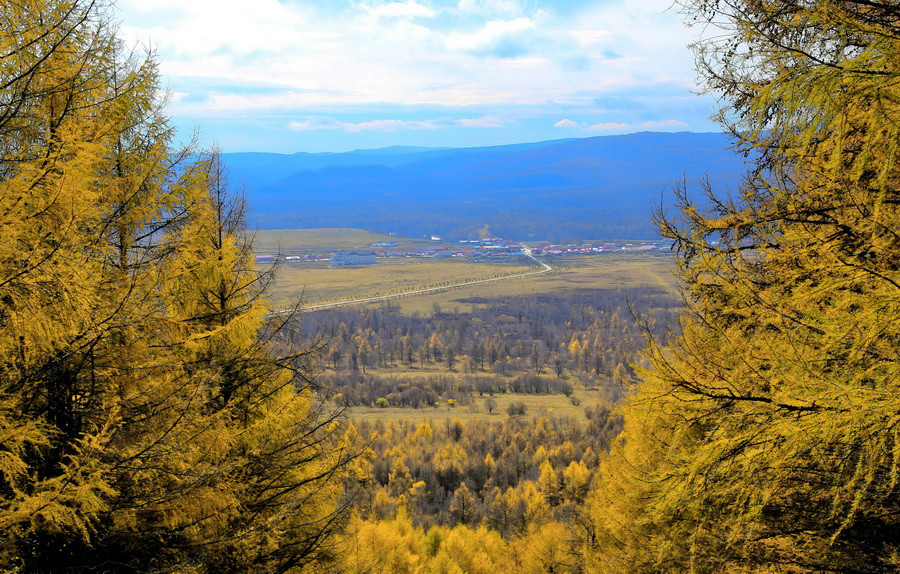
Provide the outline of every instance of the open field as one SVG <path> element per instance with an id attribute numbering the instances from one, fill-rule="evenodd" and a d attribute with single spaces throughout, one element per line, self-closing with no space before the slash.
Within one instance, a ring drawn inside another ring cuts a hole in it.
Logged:
<path id="1" fill-rule="evenodd" d="M 398 305 L 404 313 L 430 314 L 436 304 L 445 310 L 469 309 L 480 300 L 513 295 L 525 295 L 551 293 L 560 294 L 574 293 L 581 289 L 610 289 L 645 286 L 655 286 L 674 293 L 677 288 L 676 281 L 671 271 L 673 263 L 672 258 L 640 254 L 604 254 L 600 255 L 565 257 L 538 257 L 553 267 L 553 271 L 541 275 L 481 285 L 468 286 L 441 292 L 400 298 L 391 301 L 391 305 Z M 384 303 L 371 303 L 376 306 Z"/>
<path id="2" fill-rule="evenodd" d="M 379 260 L 375 265 L 329 268 L 327 262 L 293 263 L 280 265 L 276 281 L 269 294 L 273 309 L 282 309 L 302 301 L 303 306 L 397 293 L 419 289 L 527 272 L 536 268 L 523 258 L 516 258 L 506 262 L 478 263 L 460 259 L 388 258 Z"/>
<path id="3" fill-rule="evenodd" d="M 490 414 L 485 403 L 489 395 L 473 396 L 469 405 L 457 405 L 452 407 L 446 404 L 415 409 L 394 407 L 383 408 L 358 406 L 349 408 L 346 413 L 349 418 L 369 421 L 384 420 L 408 421 L 417 423 L 425 421 L 439 421 L 456 418 L 463 420 L 482 419 L 499 421 L 508 418 L 507 408 L 511 403 L 520 402 L 526 404 L 525 418 L 546 416 L 565 417 L 577 420 L 586 419 L 584 409 L 600 400 L 601 392 L 578 389 L 572 395 L 580 403 L 577 407 L 570 398 L 562 394 L 534 394 L 500 393 L 493 396 L 496 406 Z"/>
<path id="4" fill-rule="evenodd" d="M 341 301 L 370 296 L 392 294 L 428 287 L 520 273 L 535 269 L 521 257 L 505 262 L 474 262 L 458 259 L 386 258 L 371 266 L 329 268 L 327 262 L 294 263 L 281 265 L 276 281 L 270 292 L 272 307 L 276 309 L 286 308 L 302 300 L 303 305 Z M 605 255 L 541 258 L 553 267 L 553 271 L 540 275 L 492 283 L 454 288 L 446 291 L 402 297 L 390 300 L 392 305 L 398 305 L 404 313 L 430 313 L 436 304 L 446 310 L 470 308 L 474 301 L 505 296 L 550 293 L 560 294 L 575 292 L 580 289 L 611 289 L 644 286 L 654 286 L 673 292 L 676 288 L 671 258 L 640 254 Z M 370 305 L 381 306 L 384 302 L 375 302 Z"/>
<path id="5" fill-rule="evenodd" d="M 320 229 L 289 229 L 259 230 L 255 232 L 254 245 L 256 253 L 274 254 L 279 252 L 287 254 L 303 251 L 351 250 L 372 249 L 372 244 L 379 242 L 398 242 L 398 248 L 445 247 L 452 244 L 441 241 L 431 241 L 425 238 L 418 239 L 402 238 L 368 232 L 360 229 L 344 228 L 324 228 Z"/>
<path id="6" fill-rule="evenodd" d="M 528 259 L 517 257 L 504 261 L 478 262 L 457 258 L 398 258 L 379 258 L 375 265 L 355 267 L 329 268 L 327 261 L 287 263 L 280 266 L 276 281 L 269 294 L 273 309 L 283 309 L 299 303 L 305 306 L 390 294 L 527 272 L 535 268 Z M 613 252 L 593 255 L 554 256 L 541 258 L 553 267 L 553 271 L 545 274 L 485 284 L 460 287 L 433 293 L 406 296 L 390 300 L 405 313 L 430 313 L 436 304 L 446 309 L 471 307 L 474 301 L 510 295 L 574 292 L 579 289 L 620 288 L 653 285 L 669 290 L 675 290 L 675 281 L 671 271 L 671 258 L 652 254 Z M 302 229 L 298 230 L 263 230 L 257 232 L 255 242 L 257 253 L 291 253 L 371 248 L 372 244 L 381 241 L 397 241 L 399 249 L 441 248 L 453 245 L 445 242 L 392 237 L 355 229 Z M 382 305 L 383 301 L 369 304 Z"/>

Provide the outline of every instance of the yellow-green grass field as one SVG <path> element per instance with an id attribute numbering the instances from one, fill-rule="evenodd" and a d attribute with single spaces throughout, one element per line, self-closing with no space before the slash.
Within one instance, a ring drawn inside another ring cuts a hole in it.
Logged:
<path id="1" fill-rule="evenodd" d="M 274 254 L 279 253 L 288 254 L 305 251 L 380 249 L 371 247 L 373 243 L 397 241 L 400 249 L 431 247 L 438 248 L 446 247 L 452 244 L 441 241 L 431 241 L 426 238 L 416 239 L 394 237 L 351 228 L 323 228 L 319 229 L 293 229 L 259 230 L 254 233 L 254 249 L 259 254 Z"/>
<path id="2" fill-rule="evenodd" d="M 446 311 L 455 309 L 468 310 L 473 306 L 468 300 L 489 299 L 506 296 L 538 294 L 568 294 L 580 289 L 611 289 L 647 286 L 658 287 L 674 293 L 677 289 L 677 283 L 672 271 L 673 262 L 672 258 L 640 254 L 618 254 L 612 255 L 600 254 L 568 257 L 538 258 L 553 266 L 553 271 L 543 274 L 491 283 L 470 286 L 444 291 L 400 298 L 391 301 L 391 305 L 398 305 L 403 313 L 418 312 L 423 315 L 430 313 L 436 304 Z M 370 303 L 377 306 L 384 303 Z"/>
<path id="3" fill-rule="evenodd" d="M 327 261 L 282 264 L 269 294 L 273 309 L 283 309 L 299 303 L 305 306 L 363 298 L 522 273 L 536 269 L 522 256 L 508 261 L 478 262 L 457 258 L 399 258 L 379 258 L 376 265 L 330 268 Z M 466 299 L 489 299 L 502 296 L 549 293 L 562 294 L 580 289 L 654 286 L 674 291 L 676 287 L 671 258 L 643 253 L 616 253 L 548 257 L 542 258 L 555 269 L 544 274 L 391 299 L 389 303 L 398 305 L 403 313 L 429 314 L 436 304 L 446 310 L 471 308 Z M 313 250 L 363 249 L 378 241 L 397 241 L 400 249 L 447 246 L 447 243 L 386 236 L 355 229 L 301 229 L 297 230 L 265 230 L 257 232 L 255 243 L 257 253 L 292 253 Z M 384 301 L 370 304 L 383 305 Z"/>
<path id="4" fill-rule="evenodd" d="M 508 418 L 507 408 L 512 403 L 523 402 L 526 406 L 525 418 L 549 416 L 580 420 L 585 418 L 584 408 L 602 400 L 600 392 L 577 389 L 572 395 L 580 403 L 577 407 L 571 399 L 562 394 L 548 394 L 542 395 L 507 393 L 500 393 L 493 396 L 496 406 L 490 414 L 486 405 L 489 395 L 473 396 L 469 405 L 459 405 L 451 406 L 445 402 L 435 406 L 420 407 L 419 409 L 392 407 L 383 408 L 358 406 L 349 408 L 346 414 L 351 419 L 375 421 L 380 420 L 390 420 L 416 422 L 433 421 L 456 418 L 463 420 L 482 419 L 499 421 Z"/>
<path id="5" fill-rule="evenodd" d="M 299 303 L 303 306 L 343 301 L 367 297 L 402 293 L 408 291 L 527 272 L 535 269 L 522 258 L 500 263 L 477 263 L 457 258 L 447 259 L 399 258 L 379 258 L 375 265 L 330 268 L 326 262 L 284 263 L 278 268 L 275 282 L 268 295 L 273 309 L 283 309 Z M 453 292 L 464 293 L 463 289 Z"/>

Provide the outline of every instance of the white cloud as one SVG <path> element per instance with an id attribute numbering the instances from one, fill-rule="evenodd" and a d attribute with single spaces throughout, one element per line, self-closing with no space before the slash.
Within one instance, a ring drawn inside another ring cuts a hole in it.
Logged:
<path id="1" fill-rule="evenodd" d="M 582 125 L 572 120 L 568 119 L 563 119 L 554 124 L 554 127 L 567 128 L 581 128 Z"/>
<path id="2" fill-rule="evenodd" d="M 671 120 L 657 121 L 650 121 L 641 123 L 639 126 L 642 129 L 671 128 L 674 127 L 686 127 L 689 125 L 687 123 L 679 120 L 669 119 Z"/>
<path id="3" fill-rule="evenodd" d="M 632 126 L 627 123 L 619 123 L 612 122 L 608 123 L 600 123 L 592 125 L 588 128 L 591 131 L 610 131 L 625 130 Z"/>
<path id="4" fill-rule="evenodd" d="M 433 120 L 404 119 L 322 123 L 339 106 L 352 106 L 355 119 L 362 110 L 380 110 L 371 114 L 390 118 L 398 106 L 450 106 L 456 110 L 430 112 L 435 116 L 472 117 L 454 120 L 456 128 L 512 126 L 513 122 L 501 119 L 508 109 L 525 105 L 542 106 L 554 120 L 542 120 L 547 129 L 561 116 L 579 117 L 582 122 L 555 126 L 599 131 L 685 127 L 665 122 L 644 126 L 640 122 L 658 117 L 685 117 L 644 103 L 644 111 L 602 104 L 603 97 L 665 82 L 688 88 L 693 85 L 692 57 L 682 46 L 691 39 L 674 12 L 666 12 L 671 0 L 614 0 L 576 3 L 565 10 L 556 10 L 553 0 L 351 0 L 344 2 L 257 0 L 117 0 L 125 42 L 148 42 L 159 54 L 164 83 L 174 94 L 171 112 L 180 118 L 238 117 L 278 117 L 281 127 L 289 123 L 282 116 L 300 118 L 292 124 L 294 130 L 388 131 L 437 129 L 449 125 Z M 608 116 L 630 122 L 597 124 Z M 459 111 L 479 105 L 478 112 Z"/>
<path id="5" fill-rule="evenodd" d="M 607 43 L 615 36 L 610 30 L 571 30 L 569 34 L 580 46 L 591 47 L 598 44 Z"/>
<path id="6" fill-rule="evenodd" d="M 367 8 L 371 14 L 377 17 L 412 18 L 433 18 L 437 16 L 437 12 L 433 9 L 414 0 L 409 0 L 406 2 L 391 2 L 386 4 L 376 5 Z"/>
<path id="7" fill-rule="evenodd" d="M 294 131 L 330 130 L 340 130 L 348 132 L 377 131 L 426 130 L 433 130 L 450 127 L 491 128 L 502 127 L 503 123 L 500 119 L 490 117 L 454 119 L 446 118 L 423 120 L 406 120 L 386 119 L 369 121 L 356 123 L 352 122 L 345 122 L 329 117 L 310 117 L 297 121 L 290 122 L 289 128 Z"/>
<path id="8" fill-rule="evenodd" d="M 496 128 L 501 127 L 506 123 L 502 120 L 493 116 L 486 116 L 481 118 L 464 119 L 454 120 L 462 127 L 487 128 Z"/>
<path id="9" fill-rule="evenodd" d="M 453 32 L 446 38 L 446 45 L 451 51 L 470 52 L 477 52 L 493 48 L 497 42 L 509 36 L 514 36 L 530 30 L 534 30 L 536 25 L 531 19 L 522 17 L 511 20 L 493 20 L 486 22 L 482 28 L 472 33 L 462 32 Z"/>
<path id="10" fill-rule="evenodd" d="M 633 125 L 628 123 L 620 122 L 597 123 L 588 127 L 587 130 L 595 132 L 624 131 L 631 129 L 649 130 L 662 129 L 681 127 L 687 127 L 688 123 L 678 120 L 671 119 L 660 121 L 648 121 Z"/>
<path id="11" fill-rule="evenodd" d="M 514 17 L 523 13 L 524 9 L 520 0 L 459 0 L 456 9 L 463 13 L 487 16 L 497 16 Z"/>

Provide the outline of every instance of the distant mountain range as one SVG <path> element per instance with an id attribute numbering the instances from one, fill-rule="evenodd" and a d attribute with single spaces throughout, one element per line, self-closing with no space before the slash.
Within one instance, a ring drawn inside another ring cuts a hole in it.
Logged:
<path id="1" fill-rule="evenodd" d="M 397 147 L 341 153 L 300 153 L 289 155 L 262 153 L 223 153 L 232 181 L 245 184 L 251 208 L 250 225 L 264 229 L 283 228 L 352 227 L 409 237 L 437 235 L 450 239 L 474 237 L 487 224 L 491 234 L 517 239 L 651 238 L 657 236 L 651 222 L 652 207 L 660 202 L 670 203 L 675 182 L 683 176 L 694 181 L 706 175 L 717 189 L 735 191 L 745 170 L 744 159 L 728 149 L 729 141 L 723 134 L 697 133 L 642 133 L 478 148 L 431 148 Z"/>

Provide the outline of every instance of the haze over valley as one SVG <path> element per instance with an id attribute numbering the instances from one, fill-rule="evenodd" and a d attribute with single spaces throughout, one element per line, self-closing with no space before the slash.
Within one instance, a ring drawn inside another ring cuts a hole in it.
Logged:
<path id="1" fill-rule="evenodd" d="M 511 239 L 555 241 L 612 238 L 657 238 L 650 214 L 659 203 L 671 205 L 675 184 L 684 176 L 698 191 L 697 180 L 707 178 L 719 191 L 737 190 L 746 167 L 743 159 L 729 149 L 729 139 L 721 134 L 671 133 L 638 133 L 618 136 L 604 136 L 491 147 L 435 149 L 398 147 L 340 153 L 297 154 L 223 153 L 233 184 L 245 184 L 251 209 L 249 223 L 262 229 L 336 227 L 359 228 L 381 233 L 394 233 L 406 237 L 438 236 L 450 239 L 472 239 L 487 225 L 492 235 Z"/>

